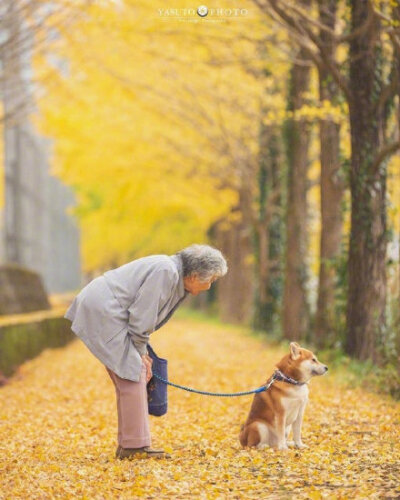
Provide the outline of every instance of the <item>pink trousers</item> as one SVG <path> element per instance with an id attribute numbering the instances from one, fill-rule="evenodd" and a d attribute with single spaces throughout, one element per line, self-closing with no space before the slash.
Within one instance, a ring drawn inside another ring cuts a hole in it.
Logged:
<path id="1" fill-rule="evenodd" d="M 146 382 L 146 369 L 143 362 L 140 380 L 137 382 L 121 378 L 107 367 L 105 367 L 109 374 L 115 386 L 118 417 L 118 444 L 124 448 L 138 448 L 151 445 L 151 439 L 149 427 L 149 421 Z"/>

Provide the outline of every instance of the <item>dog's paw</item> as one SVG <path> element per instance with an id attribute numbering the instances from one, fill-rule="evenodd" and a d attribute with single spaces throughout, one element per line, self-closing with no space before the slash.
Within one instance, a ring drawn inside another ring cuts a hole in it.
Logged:
<path id="1" fill-rule="evenodd" d="M 287 441 L 287 446 L 290 448 L 292 448 L 296 446 L 294 442 L 295 441 Z"/>
<path id="2" fill-rule="evenodd" d="M 299 443 L 294 443 L 295 448 L 302 449 L 308 448 L 309 447 L 305 444 L 301 442 Z"/>
<path id="3" fill-rule="evenodd" d="M 287 445 L 285 444 L 280 444 L 282 445 L 278 445 L 276 449 L 280 451 L 288 450 L 289 449 Z"/>

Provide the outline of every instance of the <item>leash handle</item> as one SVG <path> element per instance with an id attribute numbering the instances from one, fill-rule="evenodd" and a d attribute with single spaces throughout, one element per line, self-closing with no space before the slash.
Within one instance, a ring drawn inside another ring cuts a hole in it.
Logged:
<path id="1" fill-rule="evenodd" d="M 251 394 L 263 392 L 269 389 L 276 379 L 274 377 L 265 385 L 253 390 L 233 393 L 218 393 L 198 390 L 177 384 L 171 382 L 167 380 L 155 373 L 152 375 L 165 384 L 191 392 L 195 393 L 209 396 L 224 397 L 229 397 L 249 395 Z"/>

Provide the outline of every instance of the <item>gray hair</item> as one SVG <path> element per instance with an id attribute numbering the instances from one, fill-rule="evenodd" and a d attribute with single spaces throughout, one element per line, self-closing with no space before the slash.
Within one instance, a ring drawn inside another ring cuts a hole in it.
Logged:
<path id="1" fill-rule="evenodd" d="M 225 258 L 219 250 L 208 245 L 200 244 L 193 244 L 176 253 L 181 257 L 183 265 L 183 275 L 186 276 L 197 274 L 200 281 L 207 281 L 214 276 L 218 278 L 226 274 L 228 269 Z"/>

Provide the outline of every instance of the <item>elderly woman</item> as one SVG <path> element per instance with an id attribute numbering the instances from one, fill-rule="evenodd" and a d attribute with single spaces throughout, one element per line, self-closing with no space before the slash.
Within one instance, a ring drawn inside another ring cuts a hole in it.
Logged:
<path id="1" fill-rule="evenodd" d="M 116 459 L 130 458 L 139 453 L 143 456 L 160 458 L 169 456 L 163 451 L 151 449 L 146 386 L 152 375 L 150 359 L 147 352 L 147 344 L 151 333 L 158 329 L 168 321 L 178 306 L 188 294 L 197 295 L 202 291 L 208 290 L 213 282 L 227 273 L 227 264 L 220 251 L 207 245 L 192 245 L 172 255 L 153 255 L 135 260 L 107 272 L 88 283 L 75 298 L 64 316 L 72 322 L 71 328 L 97 358 L 103 363 L 115 386 L 117 402 L 118 420 L 118 447 L 116 453 Z"/>

